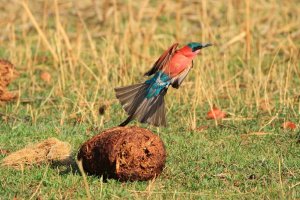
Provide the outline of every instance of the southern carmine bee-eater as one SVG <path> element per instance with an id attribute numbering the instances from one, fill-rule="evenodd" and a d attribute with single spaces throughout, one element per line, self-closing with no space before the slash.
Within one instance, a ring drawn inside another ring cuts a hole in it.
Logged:
<path id="1" fill-rule="evenodd" d="M 147 123 L 156 126 L 165 126 L 166 122 L 164 100 L 164 96 L 167 92 L 169 86 L 178 89 L 181 84 L 193 66 L 193 60 L 200 50 L 204 48 L 213 45 L 209 43 L 202 43 L 192 42 L 177 50 L 178 43 L 173 44 L 169 49 L 164 52 L 149 71 L 144 74 L 146 76 L 153 76 L 143 83 L 123 87 L 115 88 L 116 96 L 129 116 L 124 122 L 118 126 L 125 126 L 132 120 L 136 118 L 140 123 Z"/>

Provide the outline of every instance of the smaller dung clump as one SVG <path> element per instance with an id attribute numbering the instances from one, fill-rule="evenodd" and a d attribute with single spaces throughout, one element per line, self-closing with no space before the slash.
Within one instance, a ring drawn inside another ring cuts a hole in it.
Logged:
<path id="1" fill-rule="evenodd" d="M 165 165 L 166 157 L 166 153 L 164 145 L 161 139 L 150 131 L 146 129 L 133 126 L 134 127 L 119 127 L 108 129 L 85 142 L 81 147 L 78 154 L 78 160 L 81 160 L 83 168 L 88 174 L 103 176 L 105 178 L 114 178 L 123 181 L 145 181 L 156 177 L 161 173 Z"/>
<path id="2" fill-rule="evenodd" d="M 71 146 L 68 142 L 63 142 L 55 138 L 49 138 L 47 139 L 35 144 L 27 146 L 24 148 L 10 154 L 1 161 L 1 166 L 6 167 L 11 167 L 16 169 L 20 169 L 23 167 L 30 167 L 34 165 L 38 165 L 49 162 L 60 161 L 66 161 L 70 159 L 71 153 Z"/>
<path id="3" fill-rule="evenodd" d="M 16 98 L 17 96 L 18 95 L 14 93 L 9 91 L 8 90 L 7 88 L 10 83 L 16 78 L 17 78 L 19 74 L 15 69 L 14 65 L 10 62 L 6 60 L 2 59 L 0 59 L 0 101 L 8 101 Z"/>

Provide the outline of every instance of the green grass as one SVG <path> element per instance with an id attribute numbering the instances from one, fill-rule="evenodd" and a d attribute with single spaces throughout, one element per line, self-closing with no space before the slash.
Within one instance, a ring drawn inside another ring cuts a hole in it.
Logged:
<path id="1" fill-rule="evenodd" d="M 0 57 L 12 61 L 21 76 L 9 86 L 9 90 L 17 90 L 21 95 L 15 102 L 0 104 L 0 148 L 12 152 L 50 137 L 71 143 L 75 158 L 77 150 L 83 142 L 105 129 L 118 125 L 126 116 L 114 95 L 113 88 L 140 82 L 145 80 L 141 75 L 149 69 L 162 52 L 176 41 L 183 45 L 190 41 L 211 42 L 215 45 L 206 49 L 195 60 L 193 69 L 179 90 L 170 89 L 166 97 L 168 127 L 157 128 L 135 122 L 131 124 L 150 129 L 161 137 L 165 144 L 167 152 L 167 162 L 162 174 L 156 180 L 145 182 L 130 182 L 122 183 L 116 180 L 102 181 L 99 177 L 87 176 L 88 189 L 93 199 L 294 199 L 300 199 L 300 97 L 300 65 L 299 56 L 300 34 L 300 5 L 298 1 L 257 0 L 253 1 L 161 1 L 83 1 L 75 4 L 71 1 L 41 1 L 0 4 L 0 30 Z M 0 167 L 0 199 L 88 199 L 83 177 L 77 170 L 51 164 L 46 164 L 21 171 Z M 228 118 L 218 122 L 207 120 L 205 115 L 214 105 L 228 113 Z M 293 121 L 298 127 L 295 131 L 281 129 L 281 124 L 286 121 Z M 40 79 L 40 74 L 45 71 L 51 74 L 52 80 L 48 85 Z M 105 114 L 99 115 L 99 106 L 106 106 Z M 202 126 L 208 126 L 207 130 L 197 131 Z M 256 132 L 266 133 L 263 135 L 250 135 Z M 263 101 L 270 105 L 265 107 Z"/>
<path id="2" fill-rule="evenodd" d="M 250 131 L 258 131 L 260 122 L 266 120 L 262 118 L 235 122 L 229 120 L 221 123 L 221 125 L 215 126 L 213 121 L 200 120 L 200 124 L 209 125 L 208 129 L 201 132 L 190 130 L 181 123 L 175 126 L 175 122 L 185 115 L 169 116 L 171 122 L 168 128 L 152 129 L 155 133 L 159 134 L 165 144 L 168 153 L 166 166 L 162 174 L 155 181 L 143 182 L 133 182 L 123 183 L 113 180 L 103 183 L 99 177 L 88 176 L 88 183 L 91 194 L 94 199 L 126 198 L 141 199 L 147 198 L 154 199 L 182 199 L 187 198 L 191 199 L 208 198 L 240 199 L 267 198 L 273 199 L 292 198 L 299 198 L 299 185 L 295 186 L 300 180 L 300 162 L 299 133 L 294 131 L 285 131 L 281 129 L 278 121 L 263 130 L 271 134 L 263 136 L 252 136 L 244 137 L 243 135 Z M 27 199 L 37 190 L 36 196 L 45 199 L 70 199 L 87 198 L 82 177 L 78 171 L 70 171 L 64 166 L 52 166 L 47 164 L 29 169 L 23 171 L 1 168 L 1 183 L 0 196 L 11 200 L 14 196 Z M 71 142 L 74 152 L 77 151 L 81 143 L 98 132 L 90 131 L 93 126 L 87 123 L 74 125 L 71 121 L 62 126 L 57 120 L 45 119 L 32 126 L 31 121 L 24 121 L 1 123 L 0 145 L 11 151 L 19 149 L 28 144 L 40 141 L 49 137 L 56 137 L 61 140 Z M 205 116 L 205 110 L 199 110 L 199 116 Z M 114 120 L 111 124 L 116 124 L 120 121 Z M 22 120 L 27 116 L 20 116 Z M 175 107 L 180 110 L 180 105 Z M 103 128 L 112 127 L 108 125 Z"/>

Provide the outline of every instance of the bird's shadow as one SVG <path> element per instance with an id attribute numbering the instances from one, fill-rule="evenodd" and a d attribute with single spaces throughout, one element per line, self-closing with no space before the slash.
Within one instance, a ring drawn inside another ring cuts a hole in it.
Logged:
<path id="1" fill-rule="evenodd" d="M 67 158 L 67 159 L 60 161 L 53 161 L 50 166 L 52 169 L 56 169 L 59 171 L 59 175 L 62 176 L 71 174 L 76 175 L 82 176 L 82 174 L 78 165 L 78 163 L 75 155 L 72 155 Z M 100 179 L 105 183 L 111 178 L 113 178 L 106 175 L 91 175 Z M 84 172 L 85 174 L 89 175 L 88 173 Z"/>

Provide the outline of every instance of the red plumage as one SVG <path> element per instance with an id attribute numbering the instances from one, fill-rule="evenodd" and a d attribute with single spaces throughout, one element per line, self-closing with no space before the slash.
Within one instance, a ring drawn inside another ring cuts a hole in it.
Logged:
<path id="1" fill-rule="evenodd" d="M 129 116 L 120 126 L 125 126 L 132 120 L 135 118 L 142 123 L 148 123 L 157 126 L 165 126 L 166 124 L 165 114 L 164 97 L 169 87 L 179 88 L 185 78 L 189 72 L 193 65 L 192 61 L 201 49 L 212 45 L 208 43 L 204 44 L 193 42 L 177 50 L 178 43 L 173 44 L 168 50 L 166 50 L 154 64 L 150 70 L 143 75 L 153 76 L 144 83 L 119 88 L 115 88 L 116 96 L 120 101 L 123 107 Z"/>
<path id="2" fill-rule="evenodd" d="M 184 70 L 192 65 L 192 61 L 195 56 L 198 54 L 194 52 L 193 53 L 191 48 L 187 46 L 184 47 L 176 51 L 173 55 L 169 62 L 163 70 L 163 72 L 167 74 L 172 78 L 177 76 L 184 71 Z"/>

